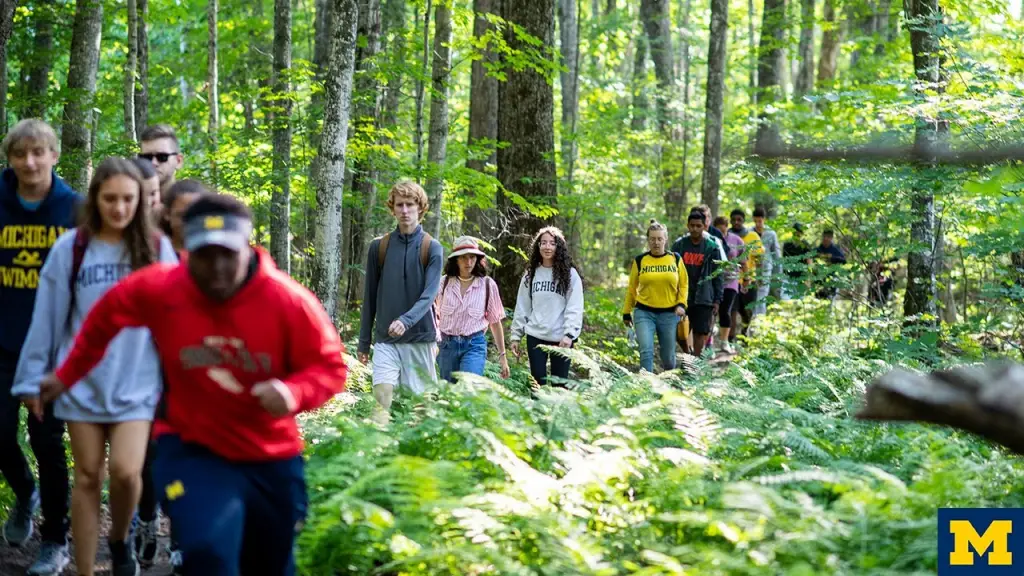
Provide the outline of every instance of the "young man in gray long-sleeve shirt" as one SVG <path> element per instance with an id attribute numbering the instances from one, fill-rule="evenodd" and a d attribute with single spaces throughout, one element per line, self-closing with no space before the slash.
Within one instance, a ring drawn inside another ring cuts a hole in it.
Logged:
<path id="1" fill-rule="evenodd" d="M 419 224 L 428 207 L 428 199 L 423 189 L 415 183 L 406 181 L 396 184 L 389 193 L 387 204 L 397 221 L 397 228 L 389 233 L 382 265 L 380 255 L 382 238 L 372 241 L 368 250 L 358 352 L 359 361 L 368 362 L 371 342 L 375 340 L 373 360 L 373 388 L 379 407 L 376 417 L 380 422 L 387 422 L 395 386 L 403 386 L 418 394 L 423 392 L 426 383 L 437 383 L 435 363 L 437 347 L 437 332 L 432 307 L 439 286 L 443 262 L 443 250 L 439 242 L 429 238 L 429 249 L 421 246 L 428 237 Z"/>

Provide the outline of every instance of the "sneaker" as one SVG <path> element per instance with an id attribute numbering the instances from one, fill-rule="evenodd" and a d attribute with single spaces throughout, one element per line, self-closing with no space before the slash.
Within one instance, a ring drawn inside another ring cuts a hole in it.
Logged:
<path id="1" fill-rule="evenodd" d="M 156 520 L 145 522 L 140 520 L 134 531 L 134 546 L 137 553 L 137 558 L 140 564 L 144 568 L 150 568 L 154 563 L 158 549 L 158 528 Z"/>
<path id="2" fill-rule="evenodd" d="M 172 576 L 184 576 L 182 555 L 180 550 L 168 547 L 169 557 L 169 563 L 172 568 Z"/>
<path id="3" fill-rule="evenodd" d="M 111 576 L 139 576 L 140 572 L 140 568 L 131 538 L 124 541 L 112 541 L 109 543 L 111 555 Z"/>
<path id="4" fill-rule="evenodd" d="M 40 504 L 40 496 L 36 489 L 27 501 L 18 501 L 11 511 L 9 517 L 3 527 L 3 535 L 5 540 L 9 545 L 17 547 L 22 545 L 32 537 L 34 529 L 33 517 Z"/>
<path id="5" fill-rule="evenodd" d="M 27 572 L 28 575 L 45 576 L 51 576 L 60 575 L 70 562 L 70 557 L 67 544 L 61 544 L 50 542 L 42 542 L 39 554 L 36 561 L 30 566 Z"/>

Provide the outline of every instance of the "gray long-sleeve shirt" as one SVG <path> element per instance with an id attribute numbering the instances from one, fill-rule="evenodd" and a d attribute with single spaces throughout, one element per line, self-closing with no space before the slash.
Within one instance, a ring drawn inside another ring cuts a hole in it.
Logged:
<path id="1" fill-rule="evenodd" d="M 436 341 L 436 328 L 431 307 L 439 287 L 441 274 L 444 263 L 442 246 L 435 240 L 431 240 L 428 263 L 425 270 L 420 258 L 421 243 L 424 237 L 422 227 L 417 227 L 415 231 L 407 235 L 401 234 L 397 228 L 390 233 L 383 270 L 379 268 L 378 255 L 380 239 L 375 239 L 369 246 L 366 265 L 366 274 L 362 307 L 358 352 L 368 353 L 372 341 L 395 344 L 429 342 Z M 398 338 L 388 335 L 388 328 L 397 318 L 407 327 L 405 333 Z"/>

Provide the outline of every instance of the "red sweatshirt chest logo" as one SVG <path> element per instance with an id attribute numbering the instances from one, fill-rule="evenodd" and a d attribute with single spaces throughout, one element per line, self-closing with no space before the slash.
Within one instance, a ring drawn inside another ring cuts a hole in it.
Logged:
<path id="1" fill-rule="evenodd" d="M 201 345 L 183 347 L 179 354 L 179 360 L 185 370 L 206 368 L 206 375 L 214 382 L 227 391 L 237 394 L 243 393 L 244 388 L 231 371 L 232 367 L 248 374 L 261 374 L 269 376 L 272 368 L 272 359 L 268 353 L 250 351 L 242 339 L 232 337 L 214 336 L 206 336 Z"/>
<path id="2" fill-rule="evenodd" d="M 702 266 L 704 262 L 705 258 L 705 253 L 700 253 L 684 252 L 682 255 L 684 264 L 690 266 Z"/>

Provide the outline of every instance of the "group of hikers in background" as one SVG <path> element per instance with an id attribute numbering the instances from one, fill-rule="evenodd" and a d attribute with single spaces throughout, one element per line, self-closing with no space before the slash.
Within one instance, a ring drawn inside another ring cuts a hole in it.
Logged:
<path id="1" fill-rule="evenodd" d="M 8 545 L 24 545 L 35 531 L 34 514 L 42 507 L 41 547 L 28 574 L 58 574 L 70 563 L 67 529 L 73 533 L 78 573 L 92 575 L 97 553 L 105 461 L 109 460 L 110 554 L 114 576 L 135 574 L 156 559 L 159 509 L 168 515 L 171 531 L 170 559 L 176 574 L 294 573 L 293 544 L 305 514 L 306 498 L 296 413 L 317 408 L 344 388 L 347 372 L 339 335 L 317 298 L 275 267 L 267 252 L 251 245 L 252 213 L 241 201 L 196 181 L 175 179 L 184 157 L 172 127 L 158 124 L 142 132 L 137 158 L 107 158 L 96 167 L 84 199 L 56 175 L 59 147 L 53 129 L 40 120 L 22 120 L 1 143 L 9 165 L 0 178 L 0 421 L 0 470 L 17 498 L 2 531 Z M 386 202 L 396 228 L 368 245 L 357 355 L 362 364 L 371 363 L 377 422 L 388 422 L 396 388 L 417 394 L 460 373 L 484 374 L 490 330 L 502 379 L 510 376 L 508 354 L 526 354 L 532 379 L 539 385 L 563 385 L 570 375 L 570 359 L 551 350 L 576 346 L 584 327 L 584 283 L 562 231 L 545 226 L 532 237 L 506 343 L 503 325 L 507 313 L 477 238 L 457 237 L 450 254 L 419 225 L 430 206 L 422 186 L 406 180 L 391 187 Z M 783 272 L 782 258 L 804 263 L 820 257 L 834 264 L 846 261 L 828 229 L 816 250 L 804 243 L 800 224 L 784 247 L 758 207 L 749 229 L 742 209 L 714 218 L 706 206 L 695 207 L 688 216 L 686 233 L 671 243 L 667 226 L 652 220 L 647 230 L 648 250 L 632 259 L 622 319 L 637 335 L 641 368 L 653 372 L 655 337 L 663 369 L 675 368 L 677 344 L 698 357 L 709 347 L 729 353 L 737 336 L 748 334 L 756 317 L 765 314 L 773 279 L 781 279 L 782 297 L 805 278 L 801 265 Z M 18 442 L 19 404 L 29 407 L 28 431 L 40 474 L 38 489 Z M 75 465 L 71 496 L 63 434 L 66 425 Z M 834 286 L 819 286 L 819 297 L 834 297 Z"/>

